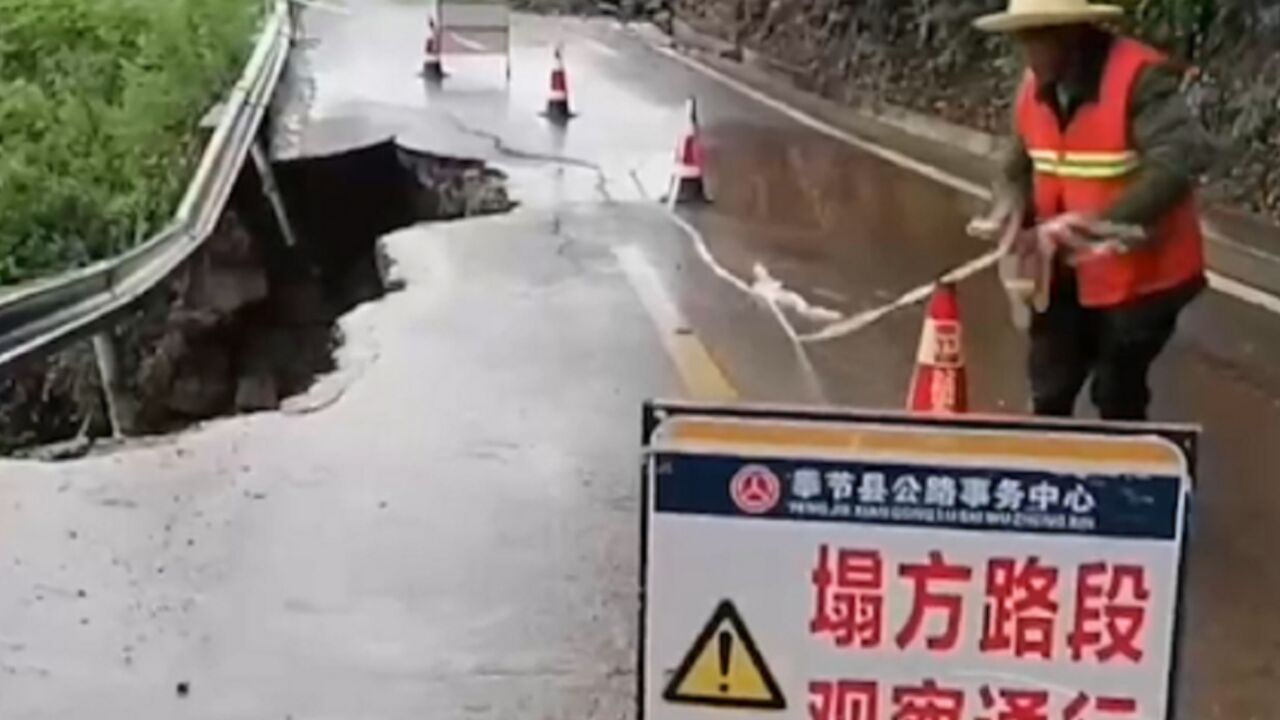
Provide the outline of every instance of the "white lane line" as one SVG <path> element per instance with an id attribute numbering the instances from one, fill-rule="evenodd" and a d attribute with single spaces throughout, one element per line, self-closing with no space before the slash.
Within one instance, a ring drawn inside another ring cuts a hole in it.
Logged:
<path id="1" fill-rule="evenodd" d="M 991 199 L 990 190 L 981 185 L 959 177 L 897 151 L 886 148 L 864 140 L 789 105 L 672 49 L 664 48 L 654 48 L 658 51 L 688 66 L 803 125 L 853 146 L 886 161 L 913 171 L 946 186 L 985 199 Z"/>
<path id="2" fill-rule="evenodd" d="M 988 188 L 896 151 L 868 142 L 770 96 L 694 59 L 668 48 L 654 47 L 653 49 L 693 69 L 805 126 L 847 143 L 879 158 L 904 168 L 959 191 L 984 200 L 991 200 L 991 193 Z M 1207 276 L 1210 287 L 1219 292 L 1276 314 L 1280 314 L 1280 297 L 1209 270 Z"/>
<path id="3" fill-rule="evenodd" d="M 1208 283 L 1213 289 L 1270 312 L 1280 315 L 1280 298 L 1265 291 L 1258 289 L 1212 271 L 1208 271 Z"/>

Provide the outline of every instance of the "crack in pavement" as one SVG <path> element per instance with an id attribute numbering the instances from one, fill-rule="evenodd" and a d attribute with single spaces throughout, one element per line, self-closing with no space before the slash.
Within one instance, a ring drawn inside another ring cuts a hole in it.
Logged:
<path id="1" fill-rule="evenodd" d="M 443 113 L 459 131 L 472 136 L 488 140 L 493 144 L 496 151 L 503 155 L 521 160 L 550 163 L 561 166 L 575 167 L 592 171 L 597 177 L 595 188 L 606 203 L 616 202 L 606 187 L 610 179 L 602 166 L 591 161 L 562 155 L 523 150 L 510 145 L 498 134 L 472 127 L 450 112 Z"/>
<path id="2" fill-rule="evenodd" d="M 696 251 L 713 272 L 747 294 L 763 301 L 795 346 L 828 340 L 854 333 L 872 324 L 895 310 L 921 301 L 923 288 L 916 288 L 895 300 L 858 314 L 852 319 L 845 320 L 842 313 L 810 303 L 800 294 L 786 288 L 757 263 L 756 282 L 750 284 L 734 275 L 716 261 L 699 233 L 675 211 L 675 195 L 673 191 L 665 199 L 669 214 L 694 241 Z M 608 175 L 599 164 L 586 160 L 561 155 L 528 151 L 511 146 L 498 134 L 469 126 L 454 114 L 446 112 L 446 116 L 460 132 L 489 140 L 500 154 L 523 160 L 553 163 L 557 165 L 589 169 L 597 175 L 596 189 L 607 202 L 615 202 L 607 189 Z M 816 332 L 799 334 L 783 312 L 784 306 L 812 320 L 825 321 L 827 326 Z M 977 265 L 980 271 L 990 262 L 985 255 L 949 273 L 963 279 L 974 272 L 970 265 Z M 645 196 L 636 168 L 630 170 L 630 177 Z"/>

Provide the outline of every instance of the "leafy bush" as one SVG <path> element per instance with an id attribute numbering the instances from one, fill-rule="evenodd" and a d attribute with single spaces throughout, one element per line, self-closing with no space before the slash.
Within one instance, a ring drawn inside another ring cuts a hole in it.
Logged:
<path id="1" fill-rule="evenodd" d="M 116 254 L 159 229 L 172 213 L 199 156 L 202 140 L 197 125 L 202 115 L 234 81 L 250 48 L 263 0 L 0 0 L 0 284 L 9 284 Z"/>

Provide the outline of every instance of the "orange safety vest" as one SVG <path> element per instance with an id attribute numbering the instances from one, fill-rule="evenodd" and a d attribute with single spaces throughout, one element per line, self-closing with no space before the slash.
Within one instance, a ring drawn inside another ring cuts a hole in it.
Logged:
<path id="1" fill-rule="evenodd" d="M 1127 38 L 1114 40 L 1102 78 L 1098 100 L 1081 106 L 1063 129 L 1054 110 L 1037 96 L 1038 83 L 1029 70 L 1018 95 L 1016 114 L 1017 129 L 1034 164 L 1034 202 L 1037 219 L 1043 221 L 1067 212 L 1099 214 L 1107 210 L 1125 190 L 1142 162 L 1129 137 L 1129 106 L 1132 90 L 1143 68 L 1166 60 L 1160 52 Z M 1193 192 L 1146 231 L 1153 236 L 1144 245 L 1128 252 L 1106 253 L 1083 259 L 1076 266 L 1080 303 L 1087 307 L 1107 307 L 1190 281 L 1204 273 L 1204 248 L 1195 197 Z"/>

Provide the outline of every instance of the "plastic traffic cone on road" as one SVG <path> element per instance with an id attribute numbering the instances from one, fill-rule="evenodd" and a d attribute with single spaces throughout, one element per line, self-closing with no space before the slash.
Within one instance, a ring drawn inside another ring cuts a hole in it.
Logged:
<path id="1" fill-rule="evenodd" d="M 708 202 L 705 190 L 703 166 L 704 162 L 704 155 L 701 141 L 696 99 L 690 98 L 687 105 L 688 125 L 677 146 L 671 194 L 672 203 L 704 203 Z"/>
<path id="2" fill-rule="evenodd" d="M 557 44 L 554 55 L 554 64 L 550 78 L 550 92 L 546 109 L 546 117 L 553 122 L 559 124 L 564 124 L 573 117 L 569 104 L 568 87 L 563 55 L 563 47 Z"/>
<path id="3" fill-rule="evenodd" d="M 441 40 L 438 27 L 434 19 L 430 19 L 424 49 L 424 57 L 422 74 L 425 79 L 431 82 L 440 82 L 444 77 L 444 73 L 441 58 Z"/>
<path id="4" fill-rule="evenodd" d="M 967 412 L 967 383 L 964 360 L 962 324 L 960 320 L 958 302 L 954 286 L 948 283 L 941 283 L 935 289 L 925 317 L 916 363 L 908 398 L 908 410 L 914 412 L 948 414 Z"/>

